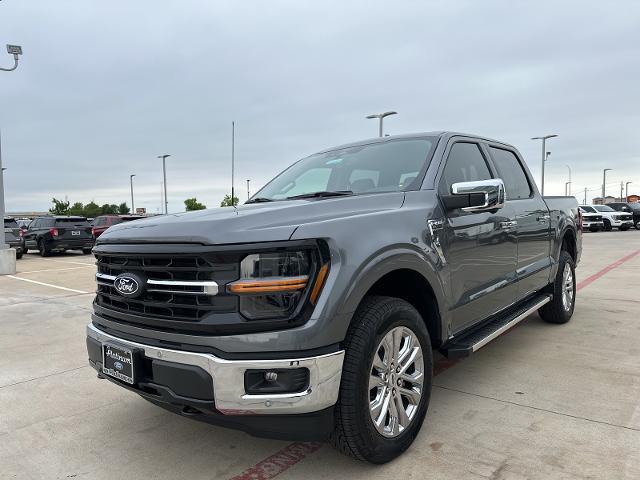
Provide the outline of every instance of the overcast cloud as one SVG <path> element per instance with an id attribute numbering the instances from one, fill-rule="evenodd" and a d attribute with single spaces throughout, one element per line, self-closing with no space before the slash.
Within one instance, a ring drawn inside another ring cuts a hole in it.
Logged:
<path id="1" fill-rule="evenodd" d="M 590 187 L 589 198 L 599 195 L 603 167 L 610 167 L 608 193 L 618 193 L 620 181 L 634 181 L 629 192 L 640 192 L 640 2 L 405 1 L 363 2 L 139 0 L 6 0 L 0 1 L 0 43 L 22 44 L 25 53 L 17 72 L 0 72 L 0 127 L 2 131 L 7 211 L 47 210 L 52 196 L 81 202 L 129 203 L 129 174 L 135 173 L 136 205 L 154 213 L 160 206 L 161 162 L 155 156 L 168 152 L 169 211 L 183 211 L 183 199 L 194 196 L 209 206 L 217 206 L 230 185 L 230 122 L 236 120 L 236 188 L 246 199 L 246 178 L 251 178 L 253 191 L 298 158 L 326 147 L 375 136 L 378 126 L 364 115 L 392 109 L 400 113 L 386 121 L 387 134 L 405 133 L 445 129 L 482 134 L 512 143 L 522 151 L 534 175 L 539 179 L 540 145 L 529 137 L 551 133 L 560 135 L 547 146 L 552 153 L 547 168 L 547 194 L 563 194 L 569 164 L 573 171 L 573 192 Z M 12 58 L 1 49 L 0 65 L 9 67 Z"/>

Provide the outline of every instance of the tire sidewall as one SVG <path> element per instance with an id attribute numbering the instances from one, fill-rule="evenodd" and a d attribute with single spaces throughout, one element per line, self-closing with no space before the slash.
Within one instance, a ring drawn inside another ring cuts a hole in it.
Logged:
<path id="1" fill-rule="evenodd" d="M 559 308 L 562 312 L 565 321 L 568 321 L 572 317 L 575 307 L 576 301 L 577 285 L 575 273 L 575 263 L 572 257 L 564 249 L 561 253 L 558 269 L 558 273 L 556 277 L 555 294 L 558 301 Z M 570 266 L 573 280 L 573 289 L 572 304 L 570 310 L 565 310 L 562 301 L 562 296 L 564 287 L 563 276 L 564 269 L 567 264 Z"/>
<path id="2" fill-rule="evenodd" d="M 425 417 L 430 397 L 433 365 L 430 339 L 424 322 L 415 309 L 402 301 L 395 301 L 389 311 L 385 313 L 379 324 L 375 325 L 376 335 L 370 335 L 366 343 L 367 361 L 360 361 L 361 365 L 356 383 L 358 403 L 356 409 L 357 421 L 362 427 L 359 433 L 361 444 L 368 446 L 367 460 L 382 463 L 393 459 L 409 447 L 419 432 Z M 378 432 L 371 418 L 369 407 L 369 394 L 368 385 L 372 364 L 373 356 L 378 346 L 386 334 L 392 329 L 399 326 L 409 327 L 416 335 L 423 353 L 424 369 L 424 378 L 420 403 L 416 415 L 407 429 L 398 436 L 391 438 L 385 437 Z"/>

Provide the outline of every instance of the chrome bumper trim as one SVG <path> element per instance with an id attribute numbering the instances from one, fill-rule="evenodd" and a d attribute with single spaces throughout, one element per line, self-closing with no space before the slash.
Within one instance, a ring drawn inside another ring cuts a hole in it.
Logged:
<path id="1" fill-rule="evenodd" d="M 215 405 L 217 410 L 226 415 L 269 414 L 298 414 L 314 412 L 330 407 L 337 402 L 341 377 L 344 351 L 313 357 L 272 360 L 225 360 L 210 354 L 180 351 L 146 345 L 121 339 L 101 331 L 91 323 L 87 327 L 87 335 L 102 343 L 106 341 L 115 342 L 131 348 L 143 349 L 146 357 L 188 365 L 198 366 L 210 374 L 213 380 Z M 308 390 L 299 393 L 251 395 L 244 392 L 244 372 L 248 369 L 282 369 L 304 367 L 309 369 L 310 379 Z"/>

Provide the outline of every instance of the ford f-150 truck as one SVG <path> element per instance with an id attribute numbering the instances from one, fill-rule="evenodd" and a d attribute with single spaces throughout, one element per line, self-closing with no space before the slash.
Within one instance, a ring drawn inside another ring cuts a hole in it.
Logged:
<path id="1" fill-rule="evenodd" d="M 87 334 L 89 361 L 102 377 L 174 413 L 263 436 L 306 440 L 327 438 L 342 452 L 373 463 L 388 462 L 410 446 L 422 425 L 430 399 L 434 350 L 452 358 L 468 356 L 536 311 L 545 322 L 566 323 L 573 315 L 576 289 L 575 268 L 580 258 L 582 233 L 576 199 L 567 197 L 542 198 L 519 152 L 511 145 L 481 137 L 444 131 L 369 140 L 329 149 L 302 159 L 273 179 L 244 205 L 151 218 L 113 226 L 100 237 L 93 251 L 97 261 L 97 293 Z"/>

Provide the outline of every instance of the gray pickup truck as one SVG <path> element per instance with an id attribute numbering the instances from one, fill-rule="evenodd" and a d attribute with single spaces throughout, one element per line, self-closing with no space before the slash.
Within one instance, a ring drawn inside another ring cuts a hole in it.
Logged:
<path id="1" fill-rule="evenodd" d="M 448 357 L 468 356 L 537 310 L 544 321 L 565 324 L 573 314 L 576 288 L 574 269 L 581 255 L 581 218 L 574 197 L 542 198 L 519 152 L 511 145 L 481 137 L 445 131 L 363 141 L 330 149 L 302 159 L 277 176 L 244 205 L 151 218 L 112 227 L 100 237 L 95 248 L 97 291 L 87 335 L 89 360 L 100 376 L 166 409 L 182 415 L 268 437 L 306 440 L 327 438 L 342 452 L 373 463 L 388 462 L 410 446 L 422 425 L 430 398 L 434 350 Z"/>

